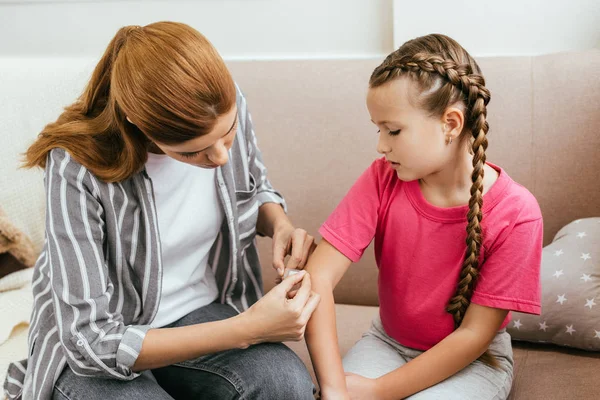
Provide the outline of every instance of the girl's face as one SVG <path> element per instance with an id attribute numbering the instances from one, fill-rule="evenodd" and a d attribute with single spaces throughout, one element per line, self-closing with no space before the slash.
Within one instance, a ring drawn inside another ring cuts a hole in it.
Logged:
<path id="1" fill-rule="evenodd" d="M 238 124 L 237 107 L 233 107 L 231 111 L 218 117 L 217 121 L 212 131 L 207 134 L 180 144 L 172 145 L 168 145 L 154 142 L 156 146 L 165 154 L 176 160 L 199 167 L 210 169 L 219 167 L 224 165 L 228 162 L 229 156 L 228 152 L 232 146 L 235 139 Z"/>
<path id="2" fill-rule="evenodd" d="M 408 181 L 420 179 L 440 171 L 452 160 L 452 153 L 447 143 L 451 135 L 455 143 L 454 146 L 458 146 L 458 137 L 462 128 L 461 115 L 457 115 L 456 109 L 450 109 L 441 117 L 432 117 L 425 111 L 416 106 L 417 100 L 415 86 L 408 78 L 399 78 L 369 90 L 367 97 L 367 106 L 372 122 L 379 128 L 378 137 L 377 151 L 384 155 L 401 180 Z"/>

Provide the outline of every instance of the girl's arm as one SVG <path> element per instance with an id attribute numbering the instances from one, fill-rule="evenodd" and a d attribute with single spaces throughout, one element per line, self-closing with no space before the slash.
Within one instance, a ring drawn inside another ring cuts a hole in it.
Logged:
<path id="1" fill-rule="evenodd" d="M 377 379 L 375 383 L 376 394 L 372 398 L 381 399 L 395 399 L 404 398 L 434 385 L 457 373 L 474 361 L 486 351 L 509 311 L 477 305 L 472 303 L 468 308 L 463 321 L 460 327 L 435 346 L 401 367 Z"/>
<path id="2" fill-rule="evenodd" d="M 314 369 L 321 388 L 321 394 L 323 399 L 332 398 L 339 399 L 348 397 L 337 337 L 335 307 L 333 295 L 333 290 L 349 267 L 352 262 L 324 239 L 322 240 L 309 260 L 306 269 L 311 274 L 313 291 L 320 295 L 321 301 L 311 318 L 307 326 L 305 337 L 308 349 L 310 353 Z"/>

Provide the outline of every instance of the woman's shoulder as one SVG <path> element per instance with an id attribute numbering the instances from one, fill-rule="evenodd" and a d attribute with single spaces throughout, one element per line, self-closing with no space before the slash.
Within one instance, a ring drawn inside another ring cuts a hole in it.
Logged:
<path id="1" fill-rule="evenodd" d="M 75 158 L 66 149 L 59 147 L 55 147 L 48 153 L 44 177 L 48 187 L 52 186 L 54 188 L 58 188 L 57 182 L 63 182 L 69 187 L 81 192 L 99 193 L 100 189 L 106 184 Z"/>
<path id="2" fill-rule="evenodd" d="M 87 170 L 82 164 L 72 157 L 72 155 L 65 149 L 61 147 L 56 147 L 48 152 L 48 156 L 46 164 L 46 172 L 61 174 L 61 176 L 70 176 L 73 171 L 80 173 L 81 169 Z"/>

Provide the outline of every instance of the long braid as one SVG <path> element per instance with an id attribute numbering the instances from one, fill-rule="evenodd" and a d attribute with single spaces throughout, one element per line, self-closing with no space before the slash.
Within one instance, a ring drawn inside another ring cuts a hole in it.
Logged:
<path id="1" fill-rule="evenodd" d="M 370 87 L 376 87 L 405 74 L 411 75 L 426 89 L 430 89 L 436 74 L 459 91 L 453 98 L 450 90 L 446 91 L 444 109 L 455 101 L 461 99 L 466 105 L 465 124 L 472 136 L 473 169 L 470 193 L 466 243 L 467 247 L 455 294 L 448 303 L 447 311 L 453 315 L 455 328 L 459 327 L 470 304 L 471 297 L 479 274 L 479 259 L 482 240 L 481 222 L 482 218 L 484 169 L 486 158 L 488 123 L 486 119 L 487 113 L 487 105 L 490 100 L 490 92 L 485 86 L 485 81 L 474 62 L 459 63 L 453 60 L 422 51 L 407 57 L 400 49 L 392 54 L 372 73 Z M 498 362 L 487 350 L 479 359 L 492 367 L 498 367 Z M 438 100 L 436 108 L 441 104 Z M 440 35 L 434 38 L 440 40 Z"/>

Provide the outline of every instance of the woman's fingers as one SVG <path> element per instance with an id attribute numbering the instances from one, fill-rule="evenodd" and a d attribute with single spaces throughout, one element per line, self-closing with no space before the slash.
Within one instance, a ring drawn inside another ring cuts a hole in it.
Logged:
<path id="1" fill-rule="evenodd" d="M 292 233 L 291 244 L 291 255 L 289 261 L 288 259 L 287 268 L 292 269 L 302 269 L 297 267 L 302 263 L 303 259 L 304 242 L 308 234 L 305 230 L 301 229 L 297 229 Z"/>

